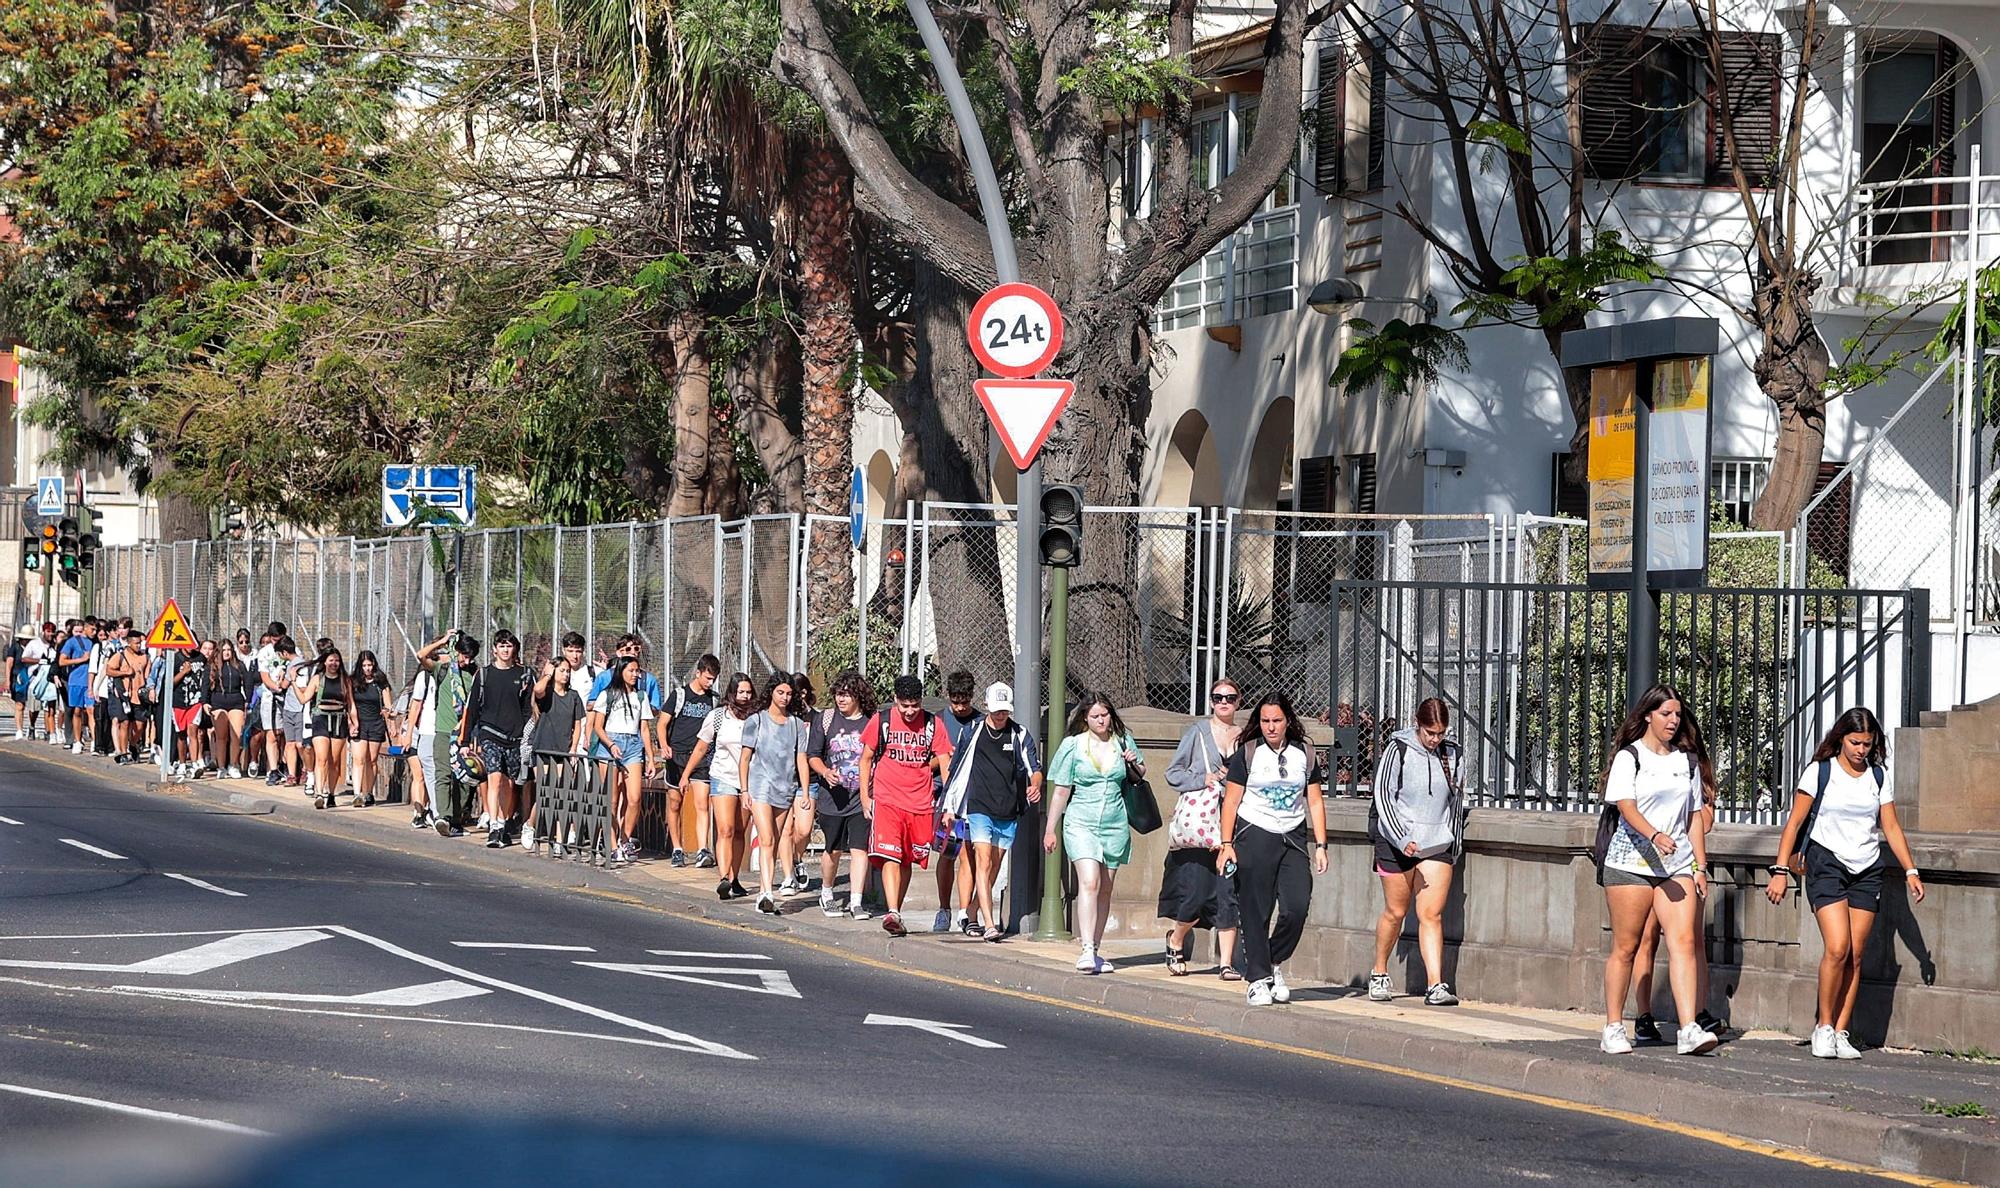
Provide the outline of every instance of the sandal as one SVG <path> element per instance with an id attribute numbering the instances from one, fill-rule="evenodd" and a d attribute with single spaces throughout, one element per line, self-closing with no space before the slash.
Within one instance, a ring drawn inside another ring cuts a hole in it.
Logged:
<path id="1" fill-rule="evenodd" d="M 1168 973 L 1172 976 L 1179 977 L 1186 976 L 1188 972 L 1185 948 L 1178 948 L 1171 943 L 1171 933 L 1168 933 L 1165 948 L 1165 962 Z"/>
<path id="2" fill-rule="evenodd" d="M 1219 979 L 1225 982 L 1237 982 L 1243 980 L 1243 975 L 1232 967 L 1223 967 L 1219 972 Z"/>

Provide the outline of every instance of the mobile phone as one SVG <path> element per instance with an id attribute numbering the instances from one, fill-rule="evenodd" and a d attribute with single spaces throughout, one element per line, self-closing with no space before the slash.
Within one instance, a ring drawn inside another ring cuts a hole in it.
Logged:
<path id="1" fill-rule="evenodd" d="M 1235 859 L 1226 860 L 1221 871 L 1222 876 L 1226 878 L 1233 878 L 1237 871 L 1237 863 Z"/>

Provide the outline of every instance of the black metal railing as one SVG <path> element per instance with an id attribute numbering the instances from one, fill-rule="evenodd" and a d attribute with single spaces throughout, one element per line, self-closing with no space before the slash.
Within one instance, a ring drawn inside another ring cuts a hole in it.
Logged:
<path id="1" fill-rule="evenodd" d="M 605 863 L 611 844 L 612 781 L 620 775 L 615 765 L 596 761 L 585 755 L 553 751 L 535 751 L 533 760 L 536 797 L 534 820 L 536 852 L 547 848 L 550 855 L 593 864 Z"/>
<path id="2" fill-rule="evenodd" d="M 1469 802 L 1493 806 L 1576 810 L 1594 806 L 1607 743 L 1625 711 L 1627 593 L 1569 585 L 1349 581 L 1338 583 L 1330 606 L 1330 787 L 1339 794 L 1366 792 L 1383 739 L 1413 722 L 1417 704 L 1437 696 L 1451 709 L 1453 731 L 1466 752 L 1462 767 Z M 1870 705 L 1888 726 L 1911 725 L 1927 706 L 1930 676 L 1927 592 L 1799 589 L 1695 589 L 1661 595 L 1659 678 L 1680 690 L 1698 717 L 1715 764 L 1720 808 L 1730 820 L 1769 820 L 1784 802 L 1783 787 L 1839 712 L 1854 704 Z"/>

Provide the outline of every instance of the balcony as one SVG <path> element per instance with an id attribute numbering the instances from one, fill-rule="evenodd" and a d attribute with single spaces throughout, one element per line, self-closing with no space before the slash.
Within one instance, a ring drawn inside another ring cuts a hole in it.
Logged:
<path id="1" fill-rule="evenodd" d="M 1298 207 L 1290 206 L 1257 215 L 1240 230 L 1225 239 L 1177 278 L 1154 312 L 1155 332 L 1187 328 L 1233 326 L 1247 319 L 1290 310 L 1297 306 Z"/>
<path id="2" fill-rule="evenodd" d="M 1983 174 L 1976 149 L 1971 174 L 1865 183 L 1855 188 L 1854 213 L 1845 228 L 1844 248 L 1834 287 L 1824 292 L 1819 304 L 1826 310 L 1856 309 L 1891 302 L 1932 301 L 1931 318 L 1941 317 L 1945 308 L 1961 294 L 1969 263 L 1978 268 L 1990 264 L 2000 252 L 2000 175 Z"/>

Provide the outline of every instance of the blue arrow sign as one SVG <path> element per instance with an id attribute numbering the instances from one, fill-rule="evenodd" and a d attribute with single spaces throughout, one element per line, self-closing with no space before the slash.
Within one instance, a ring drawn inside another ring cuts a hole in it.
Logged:
<path id="1" fill-rule="evenodd" d="M 858 551 L 863 550 L 865 545 L 866 515 L 866 491 L 864 474 L 861 466 L 854 466 L 852 473 L 850 492 L 850 524 L 851 546 Z"/>
<path id="2" fill-rule="evenodd" d="M 476 470 L 469 466 L 426 466 L 390 465 L 384 467 L 382 483 L 382 523 L 384 527 L 401 527 L 420 521 L 426 525 L 469 527 L 475 522 Z"/>

